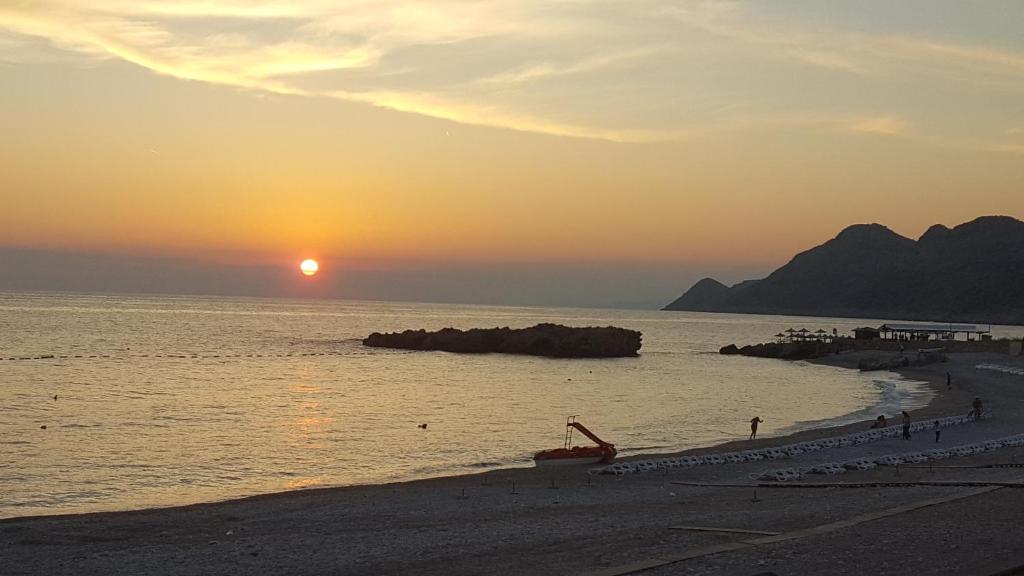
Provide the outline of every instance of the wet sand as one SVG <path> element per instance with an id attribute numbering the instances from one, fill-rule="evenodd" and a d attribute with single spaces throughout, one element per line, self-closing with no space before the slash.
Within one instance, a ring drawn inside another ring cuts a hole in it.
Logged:
<path id="1" fill-rule="evenodd" d="M 773 570 L 779 574 L 985 574 L 1024 564 L 1024 543 L 1016 526 L 1024 509 L 1024 489 L 1000 488 L 978 494 L 978 487 L 937 486 L 803 489 L 685 486 L 673 483 L 750 483 L 750 475 L 766 469 L 799 465 L 799 456 L 791 460 L 695 467 L 617 477 L 588 475 L 585 468 L 499 470 L 480 474 L 384 485 L 297 491 L 209 504 L 128 512 L 21 518 L 0 521 L 0 574 L 625 574 L 646 566 L 651 574 L 754 574 Z M 911 414 L 915 420 L 967 413 L 974 396 L 981 396 L 994 417 L 981 422 L 943 430 L 942 447 L 1024 432 L 1024 376 L 975 369 L 983 361 L 1024 367 L 1024 358 L 987 354 L 957 354 L 947 363 L 905 370 L 904 375 L 929 382 L 936 394 L 930 405 Z M 957 468 L 881 468 L 822 479 L 840 482 L 976 481 L 1024 482 L 1023 468 L 963 468 L 971 464 L 1024 462 L 1024 448 L 1006 448 L 976 456 L 943 460 L 939 464 Z M 832 429 L 811 430 L 785 437 L 733 442 L 688 454 L 782 444 L 867 429 L 869 421 Z M 867 452 L 877 455 L 935 448 L 931 434 L 918 434 L 910 442 L 894 439 L 836 451 L 834 459 Z M 679 528 L 745 529 L 787 534 L 791 539 L 756 543 L 758 535 Z M 860 352 L 821 360 L 836 366 L 855 365 Z M 945 372 L 953 374 L 953 390 L 946 390 Z"/>

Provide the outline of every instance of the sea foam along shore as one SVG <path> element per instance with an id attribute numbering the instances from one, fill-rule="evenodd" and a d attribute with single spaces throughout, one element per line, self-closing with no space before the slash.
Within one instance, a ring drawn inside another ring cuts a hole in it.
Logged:
<path id="1" fill-rule="evenodd" d="M 669 528 L 683 526 L 758 529 L 787 533 L 869 513 L 909 509 L 920 503 L 964 496 L 963 487 L 945 486 L 865 490 L 758 490 L 718 486 L 727 483 L 749 485 L 751 475 L 765 470 L 759 461 L 618 477 L 590 475 L 585 469 L 515 469 L 395 484 L 287 492 L 219 503 L 125 512 L 0 520 L 0 563 L 14 574 L 72 573 L 219 574 L 265 571 L 300 574 L 461 574 L 584 573 L 686 556 L 696 550 L 728 543 L 742 547 L 735 534 Z M 823 557 L 841 558 L 870 545 L 878 574 L 903 573 L 908 565 L 923 573 L 935 568 L 977 565 L 979 553 L 986 562 L 1009 561 L 1022 547 L 1014 535 L 1015 513 L 1024 502 L 1019 489 L 980 495 L 968 504 L 946 503 L 958 517 L 956 538 L 971 551 L 951 547 L 948 523 L 923 524 L 910 512 L 865 529 L 846 527 L 842 538 L 812 537 L 693 560 L 714 573 L 741 557 L 740 574 L 763 560 L 789 573 L 857 573 L 863 566 L 851 560 L 850 567 L 818 565 Z M 995 414 L 992 419 L 943 431 L 950 445 L 1003 436 L 1019 428 L 1022 387 L 1017 375 L 974 368 L 979 363 L 1005 360 L 967 356 L 938 367 L 927 367 L 906 376 L 930 382 L 936 392 L 935 401 L 911 415 L 917 420 L 966 412 L 974 395 L 982 395 Z M 898 480 L 1012 480 L 1020 477 L 1020 468 L 903 470 Z M 736 442 L 680 454 L 685 455 L 793 443 L 867 428 L 866 422 L 829 430 L 808 430 L 788 437 Z M 904 451 L 934 445 L 930 435 L 918 434 L 910 441 L 888 439 L 867 445 L 835 448 L 829 457 L 844 458 L 857 450 Z M 1024 456 L 1023 449 L 1011 447 L 959 459 L 957 463 L 982 463 Z M 856 481 L 894 480 L 891 467 L 847 473 Z M 954 390 L 945 390 L 945 369 L 953 374 Z"/>

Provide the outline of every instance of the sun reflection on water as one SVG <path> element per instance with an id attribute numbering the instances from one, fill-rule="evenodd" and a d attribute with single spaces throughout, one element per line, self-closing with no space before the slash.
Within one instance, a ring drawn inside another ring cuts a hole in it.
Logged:
<path id="1" fill-rule="evenodd" d="M 881 395 L 873 380 L 884 376 L 705 353 L 725 343 L 767 336 L 807 319 L 598 310 L 522 309 L 437 305 L 146 297 L 47 297 L 44 310 L 35 297 L 0 294 L 0 351 L 58 355 L 54 359 L 4 363 L 0 403 L 0 516 L 120 509 L 224 499 L 289 488 L 380 482 L 462 472 L 485 463 L 525 465 L 533 451 L 562 445 L 565 415 L 581 413 L 586 424 L 626 453 L 666 451 L 742 435 L 752 413 L 766 415 L 763 433 L 768 436 L 797 422 L 845 415 L 875 404 Z M 644 331 L 644 349 L 640 358 L 582 361 L 521 357 L 396 352 L 365 349 L 357 339 L 371 332 L 416 328 L 529 325 L 542 321 L 576 325 L 619 325 Z M 861 320 L 821 320 L 821 326 L 857 327 Z M 211 358 L 181 356 L 184 350 L 201 350 Z M 116 348 L 118 357 L 98 358 Z"/>

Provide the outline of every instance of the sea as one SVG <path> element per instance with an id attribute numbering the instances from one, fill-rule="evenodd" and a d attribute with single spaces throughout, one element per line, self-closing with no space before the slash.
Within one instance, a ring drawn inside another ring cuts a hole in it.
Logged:
<path id="1" fill-rule="evenodd" d="M 761 416 L 763 437 L 868 418 L 926 404 L 931 394 L 924 385 L 887 372 L 866 373 L 805 363 L 718 355 L 721 345 L 767 341 L 786 328 L 848 332 L 856 326 L 881 324 L 871 320 L 591 309 L 510 307 L 414 303 L 175 296 L 0 293 L 0 517 L 123 510 L 214 501 L 287 490 L 392 482 L 477 472 L 495 468 L 532 466 L 533 452 L 562 446 L 567 416 L 573 415 L 625 455 L 670 452 L 747 437 L 751 417 Z M 639 357 L 612 359 L 556 359 L 492 354 L 474 355 L 365 348 L 360 340 L 372 332 L 423 328 L 526 327 L 542 321 L 575 326 L 616 326 L 642 331 L 643 343 Z"/>

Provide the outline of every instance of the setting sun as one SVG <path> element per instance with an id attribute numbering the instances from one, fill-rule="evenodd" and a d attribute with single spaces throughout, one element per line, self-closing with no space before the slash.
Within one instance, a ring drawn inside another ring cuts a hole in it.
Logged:
<path id="1" fill-rule="evenodd" d="M 307 259 L 302 261 L 300 265 L 300 269 L 303 274 L 307 276 L 312 276 L 316 274 L 319 269 L 319 265 L 315 260 L 311 259 Z"/>

